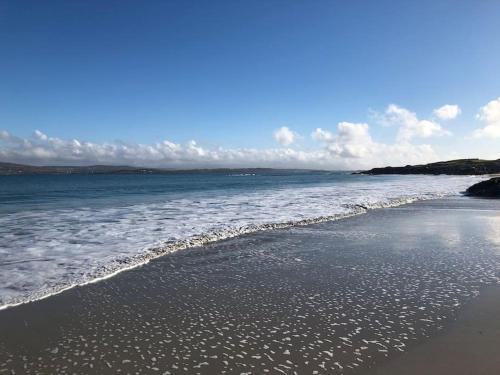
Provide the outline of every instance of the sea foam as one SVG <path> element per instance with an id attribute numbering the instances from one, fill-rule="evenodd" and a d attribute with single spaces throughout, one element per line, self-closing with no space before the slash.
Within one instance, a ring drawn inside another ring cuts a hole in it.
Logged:
<path id="1" fill-rule="evenodd" d="M 5 214 L 0 219 L 0 309 L 51 295 L 75 286 L 100 280 L 145 263 L 157 257 L 179 250 L 258 231 L 304 225 L 343 218 L 365 212 L 369 209 L 395 206 L 419 200 L 430 199 L 457 194 L 481 178 L 456 176 L 416 176 L 384 180 L 375 177 L 361 176 L 357 179 L 348 183 L 322 184 L 318 186 L 286 187 L 260 190 L 203 192 L 152 203 L 98 207 L 61 208 L 45 210 L 23 210 Z"/>

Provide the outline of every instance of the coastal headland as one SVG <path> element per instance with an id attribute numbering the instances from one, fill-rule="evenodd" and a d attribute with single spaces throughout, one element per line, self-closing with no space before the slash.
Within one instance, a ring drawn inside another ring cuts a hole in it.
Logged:
<path id="1" fill-rule="evenodd" d="M 426 174 L 437 175 L 441 174 L 456 175 L 474 175 L 495 174 L 500 173 L 500 159 L 494 160 L 472 159 L 460 159 L 458 160 L 444 161 L 419 165 L 410 165 L 394 167 L 390 166 L 378 168 L 374 168 L 366 171 L 358 172 L 364 174 L 376 175 L 385 174 Z"/>

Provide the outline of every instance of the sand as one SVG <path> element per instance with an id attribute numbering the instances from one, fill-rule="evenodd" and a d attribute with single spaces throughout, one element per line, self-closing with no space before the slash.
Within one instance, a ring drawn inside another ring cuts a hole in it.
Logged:
<path id="1" fill-rule="evenodd" d="M 422 374 L 433 375 L 451 374 L 456 375 L 487 375 L 500 373 L 500 286 L 494 286 L 482 290 L 480 295 L 465 307 L 458 316 L 456 321 L 452 322 L 442 333 L 422 343 L 411 350 L 369 373 L 375 375 L 394 375 L 399 374 L 418 375 Z"/>
<path id="2" fill-rule="evenodd" d="M 43 300 L 0 311 L 0 373 L 29 374 L 126 374 L 264 374 L 423 374 L 497 374 L 499 353 L 497 316 L 500 309 L 498 271 L 500 248 L 500 201 L 454 198 L 423 202 L 389 209 L 377 210 L 340 221 L 246 235 L 200 248 L 180 251 L 100 282 L 72 289 Z"/>

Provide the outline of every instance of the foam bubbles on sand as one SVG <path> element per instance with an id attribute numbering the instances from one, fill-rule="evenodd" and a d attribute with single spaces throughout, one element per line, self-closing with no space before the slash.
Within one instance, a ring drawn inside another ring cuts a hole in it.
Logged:
<path id="1" fill-rule="evenodd" d="M 153 203 L 99 207 L 84 207 L 67 209 L 23 210 L 0 215 L 0 307 L 46 296 L 68 287 L 104 277 L 145 262 L 159 255 L 180 249 L 199 245 L 249 232 L 330 220 L 363 212 L 368 208 L 384 207 L 456 193 L 463 190 L 477 179 L 469 177 L 424 176 L 397 178 L 387 180 L 360 176 L 360 180 L 322 186 L 273 189 L 235 193 L 222 191 L 191 194 L 186 198 L 177 198 Z"/>

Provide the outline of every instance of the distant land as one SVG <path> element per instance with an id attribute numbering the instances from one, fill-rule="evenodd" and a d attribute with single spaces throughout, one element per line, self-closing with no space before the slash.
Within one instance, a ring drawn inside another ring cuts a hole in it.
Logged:
<path id="1" fill-rule="evenodd" d="M 370 170 L 359 172 L 361 174 L 377 175 L 384 174 L 418 174 L 437 175 L 441 174 L 454 175 L 472 175 L 495 174 L 500 173 L 500 159 L 494 160 L 470 159 L 461 159 L 457 160 L 445 161 L 419 165 L 409 165 L 398 167 L 390 167 L 374 168 Z"/>
<path id="2" fill-rule="evenodd" d="M 48 174 L 52 175 L 75 174 L 84 174 L 88 175 L 95 174 L 177 174 L 182 173 L 186 174 L 195 173 L 233 173 L 244 174 L 263 173 L 282 172 L 286 171 L 293 172 L 306 172 L 309 170 L 287 169 L 259 168 L 240 168 L 236 169 L 232 168 L 200 169 L 170 169 L 122 166 L 99 165 L 83 166 L 37 166 L 0 162 L 0 175 L 35 175 Z"/>
<path id="3" fill-rule="evenodd" d="M 263 168 L 218 168 L 178 169 L 156 168 L 124 166 L 102 165 L 78 166 L 37 166 L 4 162 L 0 162 L 0 175 L 25 175 L 48 174 L 54 175 L 71 174 L 175 174 L 183 173 L 185 174 L 196 173 L 236 173 L 243 174 L 283 172 L 307 172 L 313 170 L 303 169 L 285 169 Z M 456 175 L 469 175 L 500 174 L 500 159 L 494 160 L 470 159 L 461 159 L 418 165 L 410 165 L 395 167 L 390 166 L 370 169 L 365 171 L 355 172 L 355 174 L 366 174 L 370 175 L 391 174 L 418 174 L 437 175 L 441 174 Z"/>

